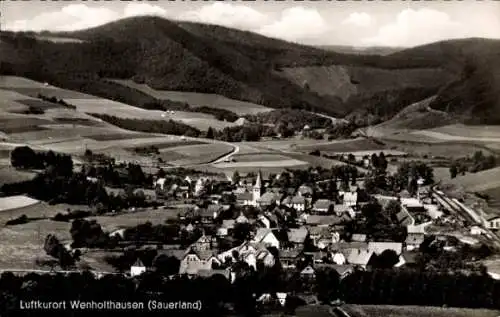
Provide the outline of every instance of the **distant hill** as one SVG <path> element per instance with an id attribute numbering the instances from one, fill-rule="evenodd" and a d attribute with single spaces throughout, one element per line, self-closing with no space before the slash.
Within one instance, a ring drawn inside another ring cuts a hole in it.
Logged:
<path id="1" fill-rule="evenodd" d="M 475 122 L 500 123 L 499 87 L 497 83 L 500 41 L 474 39 L 447 41 L 399 51 L 388 55 L 377 53 L 377 49 L 368 50 L 369 54 L 343 53 L 274 39 L 248 32 L 212 25 L 172 21 L 156 17 L 136 17 L 125 19 L 94 28 L 75 32 L 43 33 L 43 38 L 52 40 L 37 40 L 34 35 L 4 32 L 0 38 L 0 69 L 1 73 L 23 76 L 59 86 L 117 100 L 138 106 L 156 101 L 131 87 L 118 87 L 105 78 L 128 79 L 161 90 L 214 93 L 238 100 L 247 101 L 273 108 L 293 108 L 313 111 L 337 117 L 369 119 L 376 123 L 389 119 L 407 106 L 431 96 L 437 95 L 430 107 L 460 116 L 465 120 L 475 117 Z"/>

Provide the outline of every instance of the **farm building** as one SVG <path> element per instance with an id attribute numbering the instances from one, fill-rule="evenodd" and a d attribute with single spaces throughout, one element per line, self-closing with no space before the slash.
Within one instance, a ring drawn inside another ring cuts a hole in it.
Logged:
<path id="1" fill-rule="evenodd" d="M 498 215 L 494 215 L 492 216 L 491 216 L 486 219 L 487 221 L 486 226 L 488 229 L 495 230 L 499 230 L 500 228 L 500 216 Z"/>

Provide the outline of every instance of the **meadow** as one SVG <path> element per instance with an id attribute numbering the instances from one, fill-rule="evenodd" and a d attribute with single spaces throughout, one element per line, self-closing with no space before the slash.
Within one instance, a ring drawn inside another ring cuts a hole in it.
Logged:
<path id="1" fill-rule="evenodd" d="M 483 309 L 450 308 L 417 306 L 400 306 L 378 305 L 344 305 L 342 308 L 353 317 L 468 317 L 472 316 L 477 317 L 497 317 L 500 313 L 500 311 Z"/>
<path id="2" fill-rule="evenodd" d="M 344 153 L 356 152 L 358 151 L 381 150 L 386 149 L 386 146 L 369 139 L 361 138 L 356 139 L 342 140 L 336 141 L 319 143 L 307 145 L 299 145 L 295 146 L 296 150 L 304 152 L 310 152 L 315 150 L 331 152 Z"/>
<path id="3" fill-rule="evenodd" d="M 0 212 L 5 212 L 3 211 L 14 209 L 18 209 L 39 203 L 39 201 L 23 195 L 17 195 L 19 196 L 0 197 Z"/>
<path id="4" fill-rule="evenodd" d="M 262 112 L 272 111 L 273 109 L 260 105 L 254 103 L 236 100 L 225 97 L 221 95 L 189 92 L 173 91 L 156 90 L 144 84 L 139 84 L 129 80 L 112 80 L 115 82 L 120 84 L 143 92 L 157 99 L 169 100 L 186 103 L 193 107 L 204 107 L 202 106 L 227 110 L 231 111 L 239 115 L 256 114 Z"/>
<path id="5" fill-rule="evenodd" d="M 447 184 L 451 184 L 459 187 L 463 187 L 465 191 L 472 192 L 478 192 L 483 191 L 494 188 L 500 187 L 500 166 L 492 169 L 482 171 L 475 173 L 468 173 L 464 176 L 460 175 L 455 178 L 448 181 Z"/>

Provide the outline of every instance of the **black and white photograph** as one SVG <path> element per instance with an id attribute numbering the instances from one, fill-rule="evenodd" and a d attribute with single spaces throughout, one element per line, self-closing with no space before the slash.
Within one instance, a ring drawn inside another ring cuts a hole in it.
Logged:
<path id="1" fill-rule="evenodd" d="M 404 1 L 264 1 L 84 1 L 0 0 L 0 316 L 109 316 L 116 315 L 304 317 L 500 317 L 500 1 Z"/>

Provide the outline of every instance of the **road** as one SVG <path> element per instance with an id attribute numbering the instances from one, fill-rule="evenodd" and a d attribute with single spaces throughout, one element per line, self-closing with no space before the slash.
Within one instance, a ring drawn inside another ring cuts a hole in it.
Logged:
<path id="1" fill-rule="evenodd" d="M 489 240 L 496 248 L 500 250 L 500 237 L 499 237 L 485 226 L 487 222 L 485 219 L 471 208 L 467 207 L 456 199 L 450 198 L 444 193 L 436 189 L 437 186 L 432 186 L 431 190 L 433 197 L 445 208 L 451 213 L 459 215 L 463 219 L 464 219 L 470 224 L 479 226 L 486 234 L 486 236 Z"/>
<path id="2" fill-rule="evenodd" d="M 339 306 L 336 307 L 331 307 L 329 308 L 329 312 L 332 316 L 339 317 L 354 317 L 350 315 L 341 307 Z"/>

